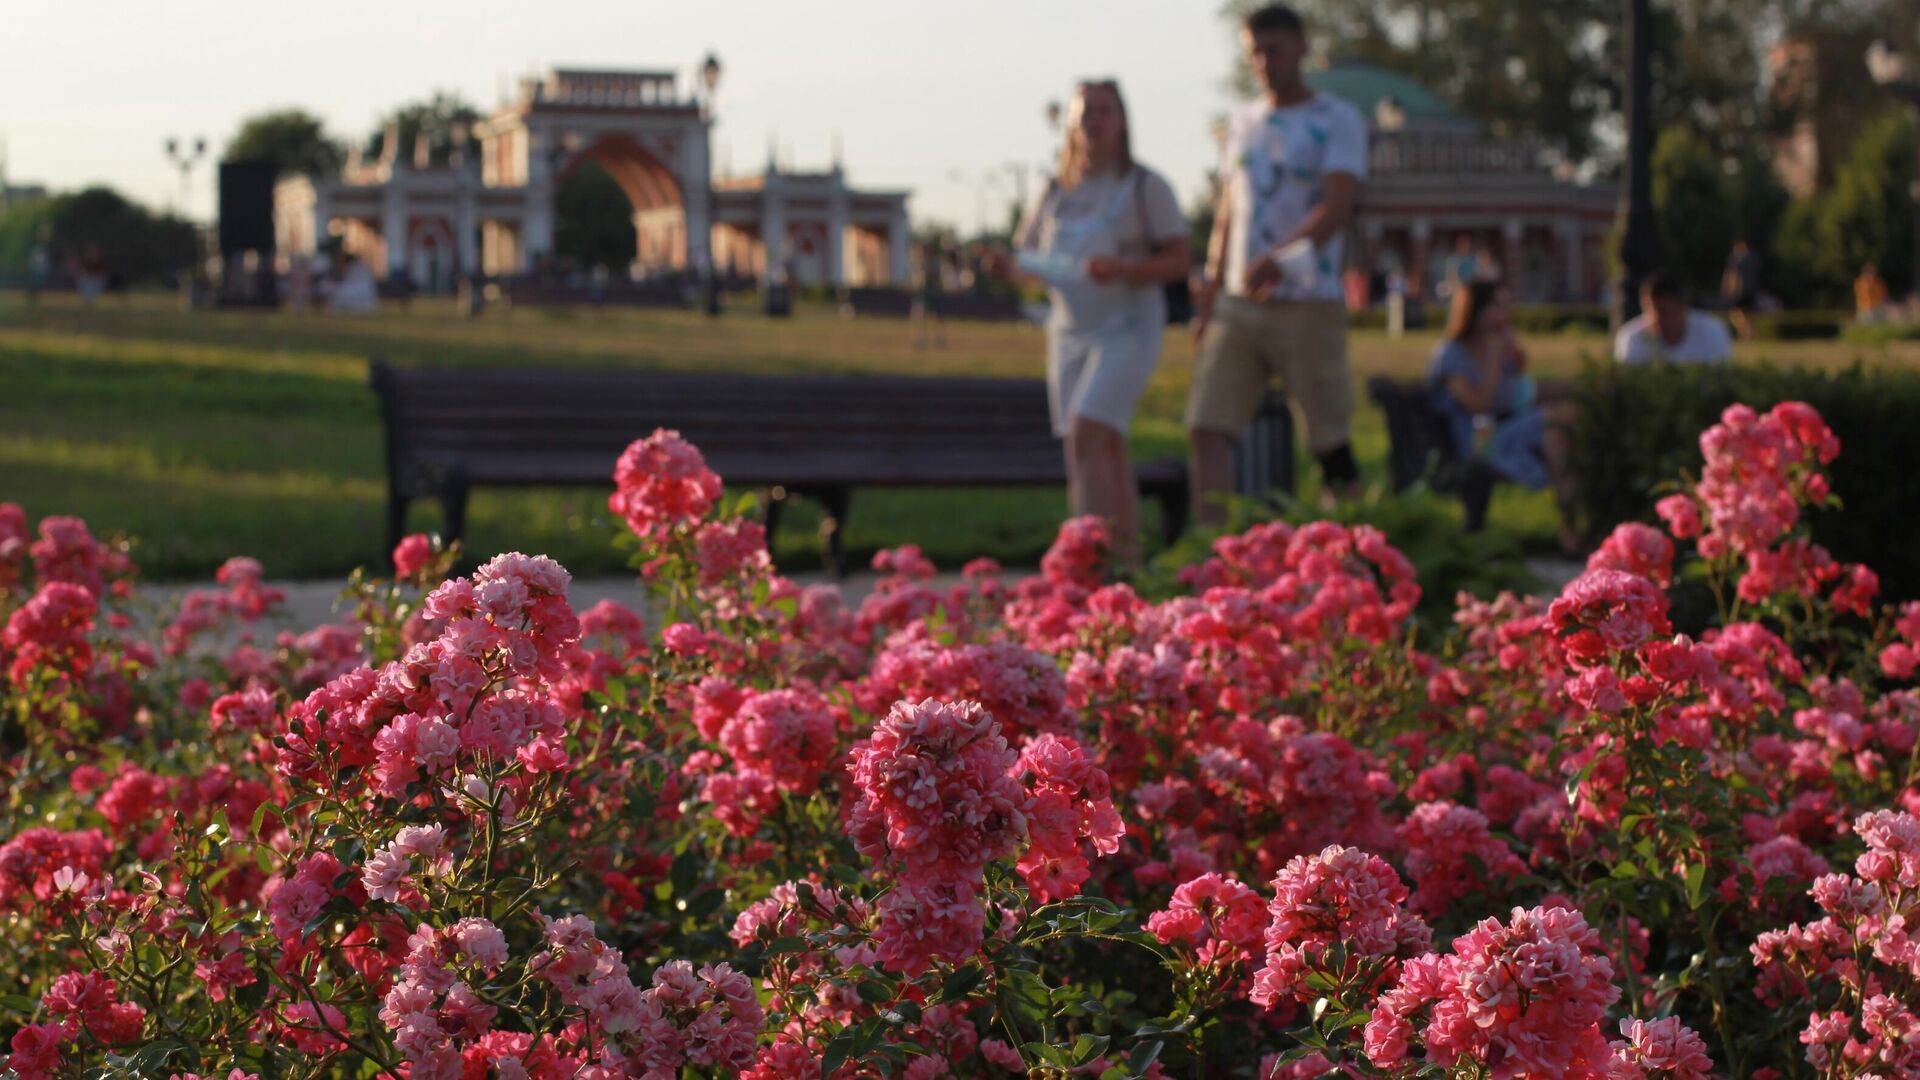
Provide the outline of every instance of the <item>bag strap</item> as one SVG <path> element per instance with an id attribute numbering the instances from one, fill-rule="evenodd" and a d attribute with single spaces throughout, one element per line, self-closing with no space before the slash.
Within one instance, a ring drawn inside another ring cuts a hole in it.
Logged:
<path id="1" fill-rule="evenodd" d="M 1041 227 L 1055 207 L 1059 191 L 1058 178 L 1049 176 L 1041 202 L 1033 210 L 1032 216 L 1023 232 L 1030 231 L 1036 244 Z"/>
<path id="2" fill-rule="evenodd" d="M 1146 246 L 1146 253 L 1150 256 L 1156 254 L 1160 242 L 1153 232 L 1152 223 L 1147 205 L 1145 189 L 1147 181 L 1147 171 L 1144 166 L 1135 165 L 1133 170 L 1134 174 L 1134 202 L 1143 240 Z"/>

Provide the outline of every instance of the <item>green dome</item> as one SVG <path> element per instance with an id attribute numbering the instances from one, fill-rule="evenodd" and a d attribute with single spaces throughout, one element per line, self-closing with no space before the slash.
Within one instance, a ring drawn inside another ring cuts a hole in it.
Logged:
<path id="1" fill-rule="evenodd" d="M 1375 121 L 1377 107 L 1382 100 L 1391 99 L 1404 111 L 1410 128 L 1434 130 L 1477 131 L 1480 125 L 1461 115 L 1432 91 L 1411 79 L 1383 67 L 1356 61 L 1340 61 L 1305 73 L 1306 81 L 1316 90 L 1346 100 L 1361 112 L 1371 126 Z"/>

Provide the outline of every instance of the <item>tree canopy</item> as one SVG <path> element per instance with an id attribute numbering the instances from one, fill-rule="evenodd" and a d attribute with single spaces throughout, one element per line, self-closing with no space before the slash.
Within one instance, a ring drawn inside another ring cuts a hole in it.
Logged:
<path id="1" fill-rule="evenodd" d="M 44 242 L 57 267 L 96 248 L 111 274 L 124 282 L 151 283 L 194 264 L 196 240 L 192 224 L 171 215 L 157 215 L 108 187 L 97 186 L 10 206 L 0 217 L 0 269 L 12 275 L 25 269 L 30 250 Z"/>
<path id="2" fill-rule="evenodd" d="M 1319 54 L 1378 64 L 1421 82 L 1499 136 L 1537 138 L 1561 148 L 1571 160 L 1607 167 L 1619 156 L 1623 6 L 1616 0 L 1358 0 L 1295 0 Z M 1653 100 L 1656 125 L 1691 124 L 1704 130 L 1718 152 L 1780 129 L 1782 104 L 1768 98 L 1767 50 L 1785 35 L 1808 34 L 1843 42 L 1844 63 L 1829 64 L 1820 81 L 1856 91 L 1864 78 L 1864 44 L 1874 36 L 1888 37 L 1911 54 L 1920 53 L 1920 5 L 1907 0 L 1658 0 L 1653 6 Z M 1263 0 L 1227 0 L 1222 13 L 1234 23 Z M 1251 93 L 1251 79 L 1236 55 L 1233 84 Z"/>
<path id="3" fill-rule="evenodd" d="M 397 124 L 399 139 L 398 153 L 404 160 L 411 161 L 417 137 L 423 133 L 428 137 L 431 161 L 442 164 L 450 157 L 456 138 L 455 131 L 464 131 L 482 117 L 477 108 L 457 92 L 437 89 L 429 99 L 403 105 L 382 118 L 365 145 L 368 157 L 377 157 L 383 152 L 386 131 Z"/>
<path id="4" fill-rule="evenodd" d="M 271 160 L 284 173 L 303 173 L 311 175 L 328 175 L 339 171 L 345 155 L 342 144 L 326 132 L 323 121 L 301 108 L 283 108 L 255 115 L 245 120 L 223 150 L 222 157 L 224 161 Z"/>

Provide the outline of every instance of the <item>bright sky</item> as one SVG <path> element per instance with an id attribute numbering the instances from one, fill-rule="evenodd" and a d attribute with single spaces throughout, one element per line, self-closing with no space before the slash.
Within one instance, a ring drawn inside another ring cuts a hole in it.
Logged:
<path id="1" fill-rule="evenodd" d="M 167 136 L 207 136 L 211 161 L 245 115 L 295 104 L 319 114 L 335 134 L 363 138 L 386 109 L 442 88 L 454 89 L 488 110 L 505 78 L 552 66 L 677 70 L 688 87 L 692 69 L 710 48 L 723 63 L 714 154 L 737 172 L 760 168 L 775 135 L 798 168 L 824 167 L 837 133 L 855 186 L 912 189 L 914 218 L 974 227 L 983 173 L 999 173 L 985 206 L 996 220 L 1013 194 L 1006 162 L 1037 166 L 1056 152 L 1042 109 L 1081 76 L 1117 76 L 1129 99 L 1136 152 L 1191 201 L 1213 156 L 1208 120 L 1230 104 L 1224 85 L 1233 42 L 1216 0 L 627 0 L 462 0 L 458 3 L 352 0 L 301 3 L 224 0 L 37 0 L 0 0 L 0 127 L 10 180 L 67 188 L 103 181 L 157 207 L 178 203 L 180 178 L 161 152 Z M 192 212 L 205 219 L 214 213 L 213 172 L 204 163 L 193 176 Z"/>

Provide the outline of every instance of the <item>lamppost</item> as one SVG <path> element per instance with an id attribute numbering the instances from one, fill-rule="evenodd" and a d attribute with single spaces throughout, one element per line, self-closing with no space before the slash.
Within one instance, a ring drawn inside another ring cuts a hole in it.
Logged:
<path id="1" fill-rule="evenodd" d="M 1620 257 L 1622 273 L 1616 304 L 1617 323 L 1639 315 L 1639 294 L 1641 282 L 1655 270 L 1662 254 L 1652 206 L 1650 165 L 1653 137 L 1651 106 L 1651 47 L 1652 20 L 1649 0 L 1626 0 L 1626 79 L 1627 148 L 1622 196 Z"/>
<path id="2" fill-rule="evenodd" d="M 704 310 L 709 317 L 718 316 L 721 311 L 718 282 L 718 265 L 713 251 L 712 240 L 717 222 L 717 207 L 713 179 L 712 144 L 711 133 L 717 114 L 715 105 L 717 90 L 722 72 L 721 64 L 716 54 L 709 51 L 699 69 L 699 80 L 702 90 L 702 115 L 707 124 L 709 152 L 706 174 L 705 213 L 706 219 Z"/>
<path id="3" fill-rule="evenodd" d="M 949 168 L 947 176 L 949 181 L 964 188 L 971 188 L 974 196 L 975 210 L 975 238 L 985 234 L 986 199 L 989 187 L 998 177 L 997 172 L 990 170 L 983 170 L 977 175 L 957 167 Z"/>
<path id="4" fill-rule="evenodd" d="M 1215 114 L 1209 122 L 1208 131 L 1214 150 L 1214 165 L 1208 172 L 1209 188 L 1212 199 L 1217 202 L 1226 178 L 1224 170 L 1228 143 L 1230 135 L 1230 125 L 1227 117 L 1223 114 Z"/>
<path id="5" fill-rule="evenodd" d="M 183 217 L 190 216 L 189 204 L 191 196 L 190 177 L 191 171 L 205 156 L 207 149 L 207 140 L 203 137 L 195 137 L 189 146 L 186 140 L 168 136 L 164 143 L 164 151 L 167 158 L 180 172 L 181 184 L 179 211 Z"/>
<path id="6" fill-rule="evenodd" d="M 1866 61 L 1870 74 L 1876 83 L 1902 97 L 1915 106 L 1916 121 L 1920 123 L 1920 73 L 1910 69 L 1907 58 L 1882 39 L 1874 42 L 1867 52 Z M 1920 146 L 1916 147 L 1915 175 L 1909 187 L 1913 253 L 1909 271 L 1910 294 L 1920 298 Z"/>
<path id="7" fill-rule="evenodd" d="M 1029 165 L 1019 161 L 1010 161 L 1003 164 L 1002 168 L 1013 185 L 1013 195 L 1020 213 L 1024 213 L 1028 203 L 1028 187 Z"/>

